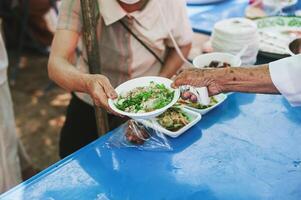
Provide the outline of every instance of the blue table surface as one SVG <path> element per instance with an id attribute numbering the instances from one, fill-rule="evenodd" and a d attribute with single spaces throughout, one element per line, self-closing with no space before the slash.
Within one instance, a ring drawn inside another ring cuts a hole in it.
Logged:
<path id="1" fill-rule="evenodd" d="M 114 131 L 40 173 L 26 182 L 14 188 L 0 197 L 3 200 L 34 199 L 53 200 L 86 199 L 109 200 L 157 200 L 250 200 L 301 200 L 301 108 L 292 108 L 282 96 L 243 94 L 238 93 L 230 96 L 221 106 L 204 116 L 198 124 L 181 136 L 175 139 L 169 139 L 174 150 L 170 152 L 156 152 L 142 151 L 135 149 L 109 149 L 105 147 L 105 143 Z"/>
<path id="2" fill-rule="evenodd" d="M 231 18 L 236 17 L 245 17 L 245 10 L 248 5 L 249 0 L 226 0 L 219 3 L 210 4 L 206 5 L 187 5 L 188 13 L 194 32 L 204 33 L 210 35 L 213 29 L 215 23 L 223 19 Z M 301 0 L 298 0 L 298 3 L 290 8 L 284 9 L 284 12 L 289 15 L 293 14 L 296 10 L 301 9 Z"/>

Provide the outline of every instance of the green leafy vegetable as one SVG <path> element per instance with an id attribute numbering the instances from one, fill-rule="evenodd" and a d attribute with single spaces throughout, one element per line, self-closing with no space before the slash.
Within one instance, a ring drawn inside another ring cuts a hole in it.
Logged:
<path id="1" fill-rule="evenodd" d="M 157 84 L 153 82 L 150 82 L 150 85 L 145 87 L 138 87 L 136 88 L 124 95 L 120 95 L 118 99 L 116 104 L 115 104 L 117 108 L 123 111 L 133 113 L 139 113 L 150 112 L 164 107 L 170 103 L 173 100 L 174 96 L 174 91 L 169 90 L 171 89 L 166 88 L 164 84 Z"/>

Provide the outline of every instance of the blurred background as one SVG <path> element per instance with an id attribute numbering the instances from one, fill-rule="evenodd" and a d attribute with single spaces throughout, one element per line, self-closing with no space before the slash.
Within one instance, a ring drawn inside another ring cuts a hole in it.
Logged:
<path id="1" fill-rule="evenodd" d="M 41 170 L 46 168 L 59 160 L 58 153 L 58 147 L 59 133 L 65 119 L 65 110 L 71 97 L 69 93 L 61 89 L 49 80 L 47 73 L 47 65 L 50 48 L 51 43 L 55 29 L 60 1 L 54 0 L 0 0 L 0 19 L 2 22 L 2 31 L 6 46 L 9 59 L 9 69 L 8 74 L 14 106 L 18 134 L 35 167 Z M 195 34 L 194 47 L 193 51 L 195 55 L 199 54 L 201 50 L 201 44 L 208 40 L 209 37 L 201 34 Z"/>
<path id="2" fill-rule="evenodd" d="M 59 132 L 64 121 L 64 115 L 66 106 L 70 98 L 70 95 L 56 86 L 48 79 L 47 70 L 47 65 L 50 46 L 55 29 L 58 2 L 54 0 L 0 0 L 0 19 L 2 22 L 2 31 L 8 52 L 9 60 L 9 72 L 8 72 L 14 106 L 18 134 L 23 142 L 25 147 L 35 166 L 41 170 L 58 161 L 58 138 Z"/>

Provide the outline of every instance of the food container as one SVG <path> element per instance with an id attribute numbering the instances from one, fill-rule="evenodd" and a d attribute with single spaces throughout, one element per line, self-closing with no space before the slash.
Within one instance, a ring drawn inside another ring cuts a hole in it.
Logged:
<path id="1" fill-rule="evenodd" d="M 181 104 L 184 108 L 185 108 L 198 113 L 202 115 L 204 115 L 210 111 L 214 109 L 224 102 L 227 98 L 227 95 L 225 94 L 217 94 L 219 95 L 215 95 L 214 97 L 217 101 L 217 103 L 210 107 L 204 109 L 200 109 L 188 106 L 189 105 Z"/>
<path id="2" fill-rule="evenodd" d="M 195 57 L 193 61 L 193 65 L 197 68 L 203 68 L 206 66 L 207 66 L 213 61 L 225 62 L 231 65 L 231 67 L 237 67 L 241 66 L 242 62 L 240 58 L 228 53 L 221 53 L 215 52 L 217 53 L 211 53 L 199 55 L 200 56 Z"/>
<path id="3" fill-rule="evenodd" d="M 162 108 L 150 112 L 140 113 L 133 113 L 127 112 L 120 110 L 116 107 L 117 100 L 115 100 L 109 99 L 109 105 L 111 109 L 118 113 L 122 115 L 127 116 L 136 120 L 141 119 L 149 119 L 154 118 L 162 113 L 175 104 L 178 100 L 180 96 L 180 92 L 179 89 L 177 89 L 171 88 L 172 81 L 169 79 L 161 77 L 152 76 L 148 76 L 146 77 L 142 77 L 133 79 L 123 83 L 123 84 L 119 85 L 115 90 L 119 96 L 120 95 L 125 94 L 138 87 L 140 87 L 149 86 L 151 81 L 152 82 L 160 84 L 164 84 L 166 88 L 171 89 L 169 90 L 174 91 L 174 96 L 171 102 L 167 105 Z"/>
<path id="4" fill-rule="evenodd" d="M 277 11 L 277 9 L 281 9 L 285 8 L 290 7 L 298 3 L 298 0 L 263 0 L 263 4 L 265 7 L 273 9 Z"/>
<path id="5" fill-rule="evenodd" d="M 211 42 L 214 52 L 221 52 L 230 53 L 234 55 L 238 54 L 246 47 L 244 51 L 241 56 L 242 63 L 245 65 L 254 64 L 256 61 L 259 48 L 259 37 L 256 24 L 254 21 L 244 18 L 232 18 L 228 19 L 225 19 L 218 22 L 214 25 L 213 34 L 212 32 Z"/>
<path id="6" fill-rule="evenodd" d="M 182 112 L 184 112 L 190 119 L 191 120 L 190 123 L 180 129 L 176 131 L 171 131 L 165 128 L 160 124 L 158 122 L 156 118 L 155 118 L 151 120 L 137 120 L 145 126 L 153 129 L 163 133 L 171 137 L 175 138 L 179 136 L 185 132 L 201 120 L 202 116 L 198 113 L 188 109 L 184 108 L 180 108 Z"/>

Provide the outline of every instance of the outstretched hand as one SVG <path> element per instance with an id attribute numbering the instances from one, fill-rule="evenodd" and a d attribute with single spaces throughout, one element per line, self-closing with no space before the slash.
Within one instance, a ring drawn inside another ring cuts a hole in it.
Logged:
<path id="1" fill-rule="evenodd" d="M 188 70 L 183 70 L 180 74 L 176 76 L 174 81 L 172 85 L 173 88 L 177 88 L 183 85 L 189 85 L 197 87 L 206 87 L 208 88 L 209 96 L 212 96 L 223 92 L 222 81 L 218 79 L 218 75 L 216 70 L 214 69 L 186 69 Z"/>
<path id="2" fill-rule="evenodd" d="M 112 86 L 108 78 L 102 75 L 96 74 L 94 75 L 87 75 L 89 76 L 85 78 L 86 91 L 90 96 L 95 104 L 97 106 L 101 107 L 110 113 L 120 116 L 120 115 L 114 112 L 110 107 L 108 103 L 108 99 L 116 99 L 118 96 L 116 92 Z"/>

